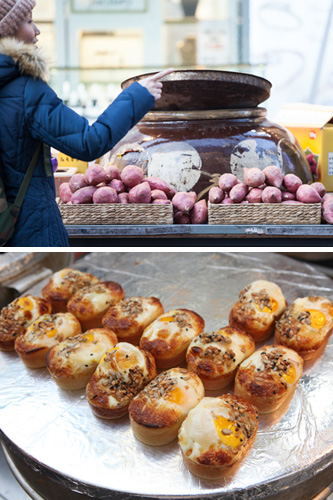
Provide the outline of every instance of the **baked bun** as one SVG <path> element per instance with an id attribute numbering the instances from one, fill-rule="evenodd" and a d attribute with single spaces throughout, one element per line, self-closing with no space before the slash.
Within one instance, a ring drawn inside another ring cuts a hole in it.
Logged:
<path id="1" fill-rule="evenodd" d="M 89 330 L 84 333 L 69 338 L 52 347 L 47 353 L 46 358 L 46 365 L 52 377 L 61 388 L 69 390 L 75 390 L 85 387 L 93 374 L 106 351 L 110 350 L 117 342 L 117 338 L 115 334 L 107 329 L 98 328 Z"/>
<path id="2" fill-rule="evenodd" d="M 149 353 L 131 344 L 120 342 L 115 345 L 111 350 L 107 351 L 90 380 L 87 386 L 86 392 L 88 401 L 95 415 L 102 418 L 111 419 L 118 418 L 127 414 L 129 405 L 134 396 L 140 392 L 146 384 L 156 376 L 156 368 L 153 356 Z"/>
<path id="3" fill-rule="evenodd" d="M 23 296 L 16 299 L 1 310 L 0 323 L 0 350 L 5 351 L 14 351 L 14 346 L 16 338 L 23 334 L 26 328 L 29 326 L 42 315 L 50 313 L 52 308 L 50 303 L 41 298 L 29 295 L 27 296 Z"/>
<path id="4" fill-rule="evenodd" d="M 197 405 L 204 396 L 204 387 L 199 377 L 194 373 L 182 368 L 174 368 L 161 373 L 144 388 L 132 401 L 129 407 L 129 413 L 132 429 L 134 434 L 137 439 L 146 444 L 154 446 L 159 446 L 170 442 L 177 438 L 178 431 L 183 421 L 191 408 Z"/>
<path id="5" fill-rule="evenodd" d="M 309 360 L 315 357 L 322 352 L 332 332 L 333 326 L 333 304 L 328 299 L 321 297 L 311 297 L 297 298 L 286 310 L 276 325 L 275 336 L 275 342 L 293 349 L 305 360 Z"/>
<path id="6" fill-rule="evenodd" d="M 118 283 L 111 281 L 107 281 L 83 288 L 76 292 L 69 300 L 67 306 L 68 311 L 75 315 L 80 322 L 83 330 L 86 330 L 102 326 L 102 319 L 109 307 L 112 306 L 125 297 L 124 289 Z"/>
<path id="7" fill-rule="evenodd" d="M 140 346 L 150 352 L 155 358 L 157 368 L 164 369 L 174 367 L 185 361 L 186 355 L 186 351 L 192 339 L 203 331 L 205 324 L 203 318 L 196 313 L 186 309 L 174 309 L 160 316 L 144 330 L 143 334 L 140 341 Z"/>
<path id="8" fill-rule="evenodd" d="M 218 479 L 230 471 L 231 466 L 237 465 L 253 445 L 258 427 L 258 409 L 248 401 L 240 397 L 228 394 L 216 398 L 208 397 L 203 398 L 197 406 L 189 412 L 180 429 L 178 438 L 184 462 L 189 471 L 195 475 L 207 479 Z"/>
<path id="9" fill-rule="evenodd" d="M 112 330 L 117 334 L 119 341 L 129 342 L 134 344 L 138 344 L 141 336 L 145 328 L 149 325 L 164 312 L 163 306 L 158 298 L 152 297 L 132 297 L 122 300 L 110 308 L 105 315 L 102 322 L 103 326 Z"/>
<path id="10" fill-rule="evenodd" d="M 303 359 L 294 351 L 288 348 L 277 345 L 266 345 L 259 349 L 240 365 L 235 378 L 235 384 L 234 393 L 247 399 L 257 406 L 260 413 L 269 413 L 274 411 L 280 407 L 286 399 L 295 389 L 303 371 Z"/>
<path id="11" fill-rule="evenodd" d="M 71 337 L 81 333 L 81 327 L 79 321 L 70 313 L 59 313 L 54 315 L 47 314 L 42 316 L 28 327 L 23 335 L 20 336 L 15 342 L 15 349 L 26 366 L 33 368 L 37 368 L 46 366 L 46 355 L 48 350 L 53 346 L 69 337 Z"/>
<path id="12" fill-rule="evenodd" d="M 211 333 L 202 333 L 193 339 L 187 351 L 186 359 L 188 369 L 196 373 L 201 379 L 206 390 L 216 390 L 226 387 L 234 378 L 239 365 L 255 351 L 255 343 L 251 336 L 243 330 L 233 327 L 228 326 Z"/>
<path id="13" fill-rule="evenodd" d="M 240 292 L 238 302 L 232 308 L 229 315 L 229 322 L 231 326 L 239 327 L 243 329 L 252 336 L 255 342 L 263 341 L 273 334 L 276 320 L 280 317 L 287 305 L 287 303 L 279 286 L 271 282 L 263 280 L 259 280 L 253 282 Z"/>
<path id="14" fill-rule="evenodd" d="M 42 297 L 50 302 L 52 306 L 52 312 L 54 313 L 67 311 L 67 303 L 72 296 L 80 289 L 97 284 L 100 281 L 96 277 L 89 273 L 84 273 L 75 269 L 66 268 L 57 272 L 50 278 L 49 282 L 42 290 Z"/>

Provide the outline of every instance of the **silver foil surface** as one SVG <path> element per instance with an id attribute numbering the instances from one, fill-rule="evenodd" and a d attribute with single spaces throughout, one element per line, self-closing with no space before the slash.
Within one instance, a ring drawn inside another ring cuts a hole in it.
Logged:
<path id="1" fill-rule="evenodd" d="M 177 442 L 159 447 L 150 447 L 142 444 L 134 438 L 127 416 L 113 422 L 95 418 L 88 405 L 84 390 L 66 391 L 59 388 L 50 377 L 46 369 L 27 369 L 15 353 L 0 352 L 0 426 L 2 434 L 20 450 L 31 468 L 53 476 L 70 490 L 95 498 L 129 499 L 133 497 L 168 498 L 265 499 L 279 494 L 283 498 L 291 485 L 300 484 L 327 468 L 333 462 L 333 336 L 323 354 L 314 361 L 305 363 L 304 372 L 294 395 L 275 413 L 260 416 L 258 433 L 252 450 L 233 474 L 225 479 L 211 482 L 199 479 L 189 473 L 184 466 Z M 127 252 L 123 253 L 92 253 L 76 263 L 74 267 L 94 274 L 100 279 L 117 281 L 123 286 L 127 297 L 138 295 L 159 297 L 166 310 L 179 307 L 195 310 L 205 319 L 207 332 L 228 324 L 228 314 L 240 291 L 253 280 L 264 279 L 276 282 L 282 289 L 289 303 L 301 296 L 318 295 L 333 299 L 333 281 L 310 266 L 287 257 L 271 253 L 227 253 L 195 252 L 173 253 L 166 252 L 142 253 Z M 39 295 L 47 279 L 32 288 L 29 292 Z"/>

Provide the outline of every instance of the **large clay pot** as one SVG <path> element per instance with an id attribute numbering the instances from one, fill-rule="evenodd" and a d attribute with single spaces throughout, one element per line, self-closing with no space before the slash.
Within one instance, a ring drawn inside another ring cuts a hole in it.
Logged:
<path id="1" fill-rule="evenodd" d="M 155 108 L 140 121 L 110 153 L 107 160 L 121 168 L 129 164 L 135 164 L 143 168 L 147 175 L 162 178 L 179 191 L 195 190 L 199 197 L 207 197 L 207 192 L 212 185 L 216 184 L 220 175 L 226 172 L 232 172 L 242 181 L 244 167 L 258 167 L 262 169 L 269 165 L 278 165 L 284 173 L 294 173 L 300 177 L 304 183 L 311 181 L 311 173 L 304 153 L 290 132 L 266 118 L 266 109 L 256 107 L 258 102 L 268 97 L 270 85 L 266 80 L 254 76 L 227 72 L 212 72 L 214 79 L 197 80 L 182 80 L 179 74 L 184 72 L 175 72 L 173 76 L 175 85 L 169 85 L 165 80 L 162 100 L 156 102 Z M 231 77 L 239 74 L 238 83 L 227 81 Z M 246 86 L 247 93 L 243 93 Z M 232 105 L 232 109 L 225 109 Z"/>

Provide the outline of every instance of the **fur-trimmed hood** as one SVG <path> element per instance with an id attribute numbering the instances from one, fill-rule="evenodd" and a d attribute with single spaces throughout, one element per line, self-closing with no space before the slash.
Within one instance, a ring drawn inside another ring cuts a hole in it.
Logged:
<path id="1" fill-rule="evenodd" d="M 48 64 L 38 48 L 32 44 L 27 44 L 14 38 L 8 37 L 4 38 L 0 38 L 0 87 L 4 84 L 8 83 L 11 79 L 16 77 L 20 74 L 31 76 L 36 79 L 38 78 L 47 81 L 48 77 Z M 13 63 L 8 59 L 8 57 L 12 59 Z"/>

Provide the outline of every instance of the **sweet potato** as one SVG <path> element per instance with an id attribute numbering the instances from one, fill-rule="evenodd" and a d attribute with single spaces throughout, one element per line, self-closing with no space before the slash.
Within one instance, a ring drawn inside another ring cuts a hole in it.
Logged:
<path id="1" fill-rule="evenodd" d="M 246 168 L 245 166 L 244 171 L 244 182 L 247 186 L 257 188 L 263 184 L 265 183 L 265 175 L 263 171 L 258 168 Z"/>
<path id="2" fill-rule="evenodd" d="M 207 203 L 205 199 L 203 199 L 197 202 L 196 202 L 194 206 L 190 212 L 190 220 L 192 224 L 206 224 L 208 220 L 208 212 Z"/>
<path id="3" fill-rule="evenodd" d="M 229 198 L 224 198 L 221 203 L 222 204 L 226 204 L 224 205 L 230 204 L 234 204 L 234 202 Z"/>
<path id="4" fill-rule="evenodd" d="M 261 203 L 262 201 L 262 191 L 264 190 L 257 188 L 252 188 L 248 193 L 246 196 L 245 200 L 249 202 L 250 203 Z"/>
<path id="5" fill-rule="evenodd" d="M 65 183 L 60 184 L 59 188 L 59 192 L 60 198 L 64 203 L 67 203 L 71 201 L 73 193 L 68 182 L 63 182 Z"/>
<path id="6" fill-rule="evenodd" d="M 93 164 L 89 166 L 88 167 L 85 173 L 85 179 L 88 185 L 93 186 L 95 186 L 106 181 L 106 173 L 103 167 L 98 164 Z"/>
<path id="7" fill-rule="evenodd" d="M 315 182 L 311 184 L 312 187 L 316 189 L 316 190 L 322 199 L 324 197 L 326 193 L 326 189 L 324 185 L 320 182 Z"/>
<path id="8" fill-rule="evenodd" d="M 130 189 L 129 194 L 129 202 L 132 203 L 139 204 L 141 203 L 146 204 L 150 203 L 151 199 L 151 190 L 149 185 L 147 182 L 143 182 L 139 184 Z"/>
<path id="9" fill-rule="evenodd" d="M 231 200 L 235 203 L 239 203 L 244 199 L 248 192 L 248 186 L 244 183 L 240 183 L 238 184 L 237 184 L 230 190 L 229 195 Z"/>
<path id="10" fill-rule="evenodd" d="M 332 224 L 333 224 L 333 197 L 329 197 L 323 202 L 322 207 L 322 212 L 323 218 L 327 223 Z"/>
<path id="11" fill-rule="evenodd" d="M 125 192 L 126 192 L 126 188 L 124 182 L 123 184 L 122 180 L 117 179 L 113 179 L 109 184 L 110 187 L 114 189 L 117 193 L 118 194 Z"/>
<path id="12" fill-rule="evenodd" d="M 117 192 L 112 187 L 108 186 L 102 186 L 104 187 L 97 188 L 97 189 L 93 194 L 93 198 L 92 196 L 93 203 L 100 204 L 106 204 L 117 203 L 118 199 Z"/>
<path id="13" fill-rule="evenodd" d="M 282 201 L 295 200 L 296 198 L 295 194 L 291 192 L 287 191 L 283 191 L 282 194 Z"/>
<path id="14" fill-rule="evenodd" d="M 194 205 L 196 200 L 194 198 L 193 194 L 186 192 L 180 192 L 176 193 L 172 200 L 172 203 L 174 207 L 178 210 L 182 212 L 188 212 L 192 209 Z"/>
<path id="15" fill-rule="evenodd" d="M 128 204 L 129 202 L 129 194 L 127 192 L 123 192 L 118 195 L 118 203 L 123 204 Z"/>
<path id="16" fill-rule="evenodd" d="M 120 176 L 123 183 L 130 189 L 142 183 L 144 174 L 143 175 L 143 171 L 140 167 L 133 165 L 127 165 L 122 171 Z"/>
<path id="17" fill-rule="evenodd" d="M 283 204 L 294 204 L 301 205 L 303 204 L 299 201 L 295 200 L 287 200 L 280 202 Z"/>
<path id="18" fill-rule="evenodd" d="M 177 224 L 190 224 L 190 216 L 188 212 L 179 211 L 176 211 L 175 215 L 174 213 L 174 222 Z"/>
<path id="19" fill-rule="evenodd" d="M 80 189 L 75 192 L 72 197 L 72 204 L 87 204 L 92 203 L 93 194 L 94 194 L 97 189 L 96 187 L 92 186 L 88 186 Z"/>
<path id="20" fill-rule="evenodd" d="M 216 185 L 209 190 L 209 199 L 210 203 L 214 204 L 218 204 L 221 203 L 225 196 L 224 192 L 218 187 Z"/>
<path id="21" fill-rule="evenodd" d="M 281 203 L 282 199 L 282 195 L 280 189 L 276 188 L 278 187 L 269 186 L 263 190 L 262 195 L 262 201 L 265 203 Z"/>
<path id="22" fill-rule="evenodd" d="M 322 199 L 322 202 L 324 202 L 328 199 L 333 198 L 333 193 L 326 193 Z"/>
<path id="23" fill-rule="evenodd" d="M 152 200 L 156 200 L 158 199 L 163 200 L 167 200 L 169 201 L 165 192 L 161 190 L 157 189 L 153 189 L 151 192 L 151 196 Z"/>
<path id="24" fill-rule="evenodd" d="M 174 188 L 172 188 L 166 193 L 169 200 L 172 200 L 174 196 L 177 192 Z"/>
<path id="25" fill-rule="evenodd" d="M 284 177 L 282 172 L 278 166 L 272 165 L 271 166 L 267 166 L 263 171 L 265 175 L 267 185 L 279 188 L 282 186 Z"/>
<path id="26" fill-rule="evenodd" d="M 150 186 L 151 190 L 155 190 L 157 189 L 162 191 L 166 193 L 167 194 L 171 189 L 171 188 L 167 182 L 159 178 L 152 176 L 150 176 L 145 179 L 145 180 Z"/>
<path id="27" fill-rule="evenodd" d="M 310 185 L 306 184 L 304 184 L 299 187 L 296 193 L 296 199 L 301 202 L 304 203 L 316 203 L 321 202 L 321 198 L 315 188 Z"/>
<path id="28" fill-rule="evenodd" d="M 105 167 L 106 178 L 106 182 L 108 183 L 112 181 L 113 179 L 117 179 L 119 180 L 121 179 L 119 170 L 115 165 L 111 165 L 111 164 Z"/>
<path id="29" fill-rule="evenodd" d="M 287 174 L 286 176 L 285 174 L 283 181 L 283 185 L 286 189 L 288 191 L 292 193 L 296 193 L 297 189 L 302 185 L 302 180 L 297 176 L 293 174 Z"/>
<path id="30" fill-rule="evenodd" d="M 87 184 L 85 177 L 85 174 L 81 173 L 77 173 L 72 176 L 69 181 L 69 185 L 72 192 L 73 193 L 79 189 L 88 186 L 88 182 Z"/>
<path id="31" fill-rule="evenodd" d="M 230 191 L 238 182 L 238 180 L 236 176 L 230 173 L 226 173 L 221 175 L 219 179 L 218 184 L 220 188 L 221 189 L 226 192 L 230 192 Z"/>
<path id="32" fill-rule="evenodd" d="M 167 199 L 154 199 L 152 202 L 152 204 L 165 205 L 167 205 L 171 203 L 171 201 Z"/>

